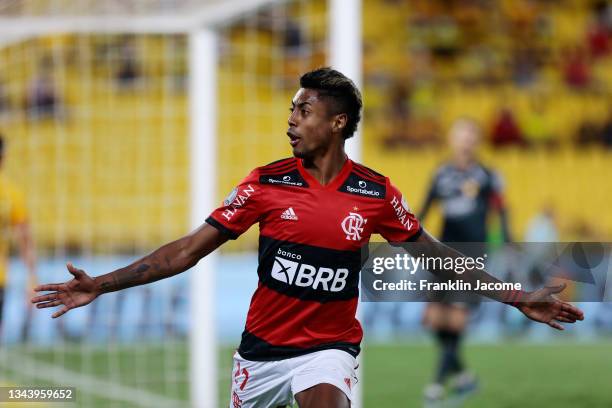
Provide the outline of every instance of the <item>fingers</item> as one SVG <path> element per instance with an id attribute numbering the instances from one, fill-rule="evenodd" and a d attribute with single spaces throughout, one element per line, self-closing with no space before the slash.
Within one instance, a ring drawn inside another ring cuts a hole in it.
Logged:
<path id="1" fill-rule="evenodd" d="M 564 311 L 561 311 L 559 314 L 559 316 L 564 317 L 568 319 L 572 320 L 572 322 L 575 322 L 577 320 L 578 320 L 575 315 Z"/>
<path id="2" fill-rule="evenodd" d="M 53 284 L 45 284 L 36 286 L 34 289 L 35 292 L 50 291 L 58 291 L 62 290 L 63 283 L 55 283 Z"/>
<path id="3" fill-rule="evenodd" d="M 35 306 L 39 309 L 53 307 L 58 306 L 62 304 L 62 301 L 60 300 L 54 300 L 56 301 L 52 301 L 44 303 L 40 303 Z"/>
<path id="4" fill-rule="evenodd" d="M 67 282 L 65 283 L 61 283 L 45 284 L 36 286 L 33 290 L 37 292 L 48 291 L 65 291 L 65 286 Z M 72 263 L 68 262 L 66 265 L 69 272 L 77 279 L 85 275 L 84 271 L 75 267 Z"/>
<path id="5" fill-rule="evenodd" d="M 70 307 L 66 306 L 65 305 L 62 309 L 56 312 L 52 315 L 52 318 L 57 318 L 61 316 L 70 310 Z"/>
<path id="6" fill-rule="evenodd" d="M 82 276 L 86 273 L 82 270 L 75 267 L 74 266 L 72 263 L 68 262 L 66 265 L 69 272 L 77 279 Z"/>
<path id="7" fill-rule="evenodd" d="M 58 292 L 54 293 L 38 296 L 31 299 L 31 302 L 34 303 L 38 303 L 43 302 L 56 300 L 58 297 Z"/>
<path id="8" fill-rule="evenodd" d="M 578 320 L 583 320 L 583 313 L 578 309 L 571 305 L 562 302 L 562 308 L 557 316 L 553 320 L 548 323 L 548 325 L 556 329 L 560 330 L 564 330 L 564 327 L 557 322 L 570 323 L 574 323 Z"/>
<path id="9" fill-rule="evenodd" d="M 554 319 L 560 322 L 569 323 L 575 323 L 575 321 L 577 320 L 573 319 L 563 316 L 559 315 Z"/>
<path id="10" fill-rule="evenodd" d="M 564 327 L 560 324 L 553 320 L 552 320 L 546 324 L 550 325 L 549 326 L 555 329 L 562 331 L 564 330 Z"/>
<path id="11" fill-rule="evenodd" d="M 544 288 L 544 292 L 548 295 L 556 294 L 561 292 L 565 289 L 567 285 L 564 283 L 561 284 L 556 286 L 548 286 Z"/>
<path id="12" fill-rule="evenodd" d="M 573 316 L 578 320 L 584 320 L 584 315 L 583 311 L 576 307 L 568 303 L 562 302 L 561 309 L 565 312 Z"/>

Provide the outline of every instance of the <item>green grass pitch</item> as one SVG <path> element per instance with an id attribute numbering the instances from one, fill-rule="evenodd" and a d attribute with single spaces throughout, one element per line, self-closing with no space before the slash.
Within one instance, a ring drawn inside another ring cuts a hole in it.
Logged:
<path id="1" fill-rule="evenodd" d="M 467 345 L 464 351 L 465 360 L 480 380 L 480 391 L 465 402 L 464 407 L 502 408 L 553 407 L 584 408 L 612 407 L 612 342 L 590 344 L 561 343 L 557 344 L 530 344 L 508 343 L 493 345 Z M 26 357 L 29 363 L 38 361 L 102 380 L 115 382 L 129 387 L 140 388 L 175 399 L 184 400 L 187 408 L 188 388 L 187 376 L 188 355 L 185 345 L 174 345 L 172 359 L 158 347 L 120 347 L 112 350 L 92 349 L 83 354 L 78 345 L 63 347 L 61 352 L 42 349 L 37 350 L 13 349 L 12 352 Z M 362 382 L 365 408 L 406 407 L 422 407 L 422 390 L 432 377 L 436 355 L 434 346 L 425 344 L 396 344 L 392 345 L 366 345 L 363 360 Z M 219 355 L 220 374 L 219 385 L 220 407 L 228 407 L 232 349 L 223 349 Z M 88 394 L 77 388 L 80 403 L 67 405 L 73 407 L 131 407 L 135 405 Z M 0 383 L 24 385 L 40 384 L 48 385 L 44 381 L 27 379 L 15 369 L 4 364 L 0 369 Z M 173 383 L 168 385 L 169 377 Z"/>

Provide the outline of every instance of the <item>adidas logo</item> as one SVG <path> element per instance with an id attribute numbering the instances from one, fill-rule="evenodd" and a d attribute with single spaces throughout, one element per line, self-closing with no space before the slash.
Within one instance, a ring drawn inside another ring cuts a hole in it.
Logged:
<path id="1" fill-rule="evenodd" d="M 292 207 L 290 207 L 284 211 L 281 215 L 281 219 L 298 221 L 298 218 L 295 212 Z"/>

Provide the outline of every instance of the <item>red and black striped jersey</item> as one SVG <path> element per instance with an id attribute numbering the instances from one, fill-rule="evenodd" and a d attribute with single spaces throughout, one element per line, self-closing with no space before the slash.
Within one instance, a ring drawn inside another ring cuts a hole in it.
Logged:
<path id="1" fill-rule="evenodd" d="M 355 356 L 359 353 L 362 329 L 356 317 L 361 250 L 374 233 L 381 234 L 387 241 L 402 242 L 416 239 L 422 230 L 419 223 L 409 209 L 400 192 L 390 183 L 389 179 L 348 159 L 339 174 L 328 185 L 322 185 L 305 170 L 300 159 L 290 157 L 253 170 L 209 217 L 207 222 L 234 239 L 258 222 L 260 230 L 259 245 L 258 286 L 252 298 L 239 351 L 244 358 L 255 360 L 275 360 L 329 348 L 343 349 Z"/>

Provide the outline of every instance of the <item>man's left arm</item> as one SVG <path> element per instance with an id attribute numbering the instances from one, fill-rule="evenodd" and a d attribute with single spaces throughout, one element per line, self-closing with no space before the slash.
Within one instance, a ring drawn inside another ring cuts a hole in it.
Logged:
<path id="1" fill-rule="evenodd" d="M 476 292 L 495 300 L 514 306 L 532 320 L 544 323 L 558 330 L 564 329 L 560 323 L 573 323 L 584 318 L 583 312 L 576 307 L 566 302 L 561 301 L 553 296 L 564 290 L 565 284 L 557 286 L 547 287 L 531 292 L 511 290 L 477 290 Z M 419 246 L 420 254 L 427 258 L 438 258 L 442 259 L 453 258 L 464 258 L 464 255 L 434 238 L 424 229 L 415 241 L 424 245 Z M 476 287 L 478 282 L 483 283 L 492 288 L 494 284 L 503 282 L 489 274 L 484 269 L 467 268 L 460 276 L 462 280 Z M 439 278 L 450 280 L 457 279 L 458 275 L 455 271 L 440 268 L 428 270 Z"/>
<path id="2" fill-rule="evenodd" d="M 387 179 L 385 202 L 380 214 L 375 232 L 380 233 L 387 241 L 396 243 L 409 242 L 419 242 L 417 256 L 423 256 L 427 258 L 464 258 L 464 255 L 440 242 L 423 229 L 419 221 L 411 211 L 401 192 Z M 555 329 L 564 330 L 560 322 L 573 323 L 577 320 L 583 320 L 583 314 L 581 310 L 568 303 L 556 299 L 553 295 L 562 291 L 566 285 L 561 285 L 554 287 L 546 287 L 533 292 L 528 292 L 512 290 L 488 290 L 476 292 L 492 299 L 515 306 L 530 319 L 547 324 Z M 490 284 L 504 283 L 481 269 L 468 269 L 461 275 L 461 279 L 476 288 L 477 280 L 490 288 Z M 459 276 L 455 271 L 442 268 L 428 271 L 441 278 L 451 280 L 455 279 Z"/>

